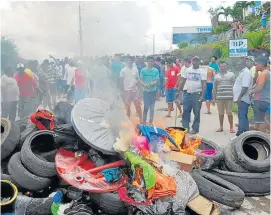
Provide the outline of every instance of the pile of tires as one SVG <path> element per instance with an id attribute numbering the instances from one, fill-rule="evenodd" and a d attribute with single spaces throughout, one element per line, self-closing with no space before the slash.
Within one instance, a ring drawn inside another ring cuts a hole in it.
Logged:
<path id="1" fill-rule="evenodd" d="M 35 131 L 30 134 L 26 139 L 20 152 L 13 154 L 8 163 L 8 172 L 12 180 L 21 187 L 27 190 L 33 191 L 37 191 L 42 190 L 47 187 L 51 186 L 57 173 L 55 167 L 54 158 L 56 151 L 54 140 L 54 132 L 50 131 Z"/>
<path id="2" fill-rule="evenodd" d="M 224 163 L 223 167 L 212 170 L 212 174 L 224 179 L 234 184 L 240 188 L 244 192 L 246 196 L 262 196 L 266 195 L 270 193 L 270 139 L 268 135 L 262 132 L 256 131 L 249 131 L 244 133 L 243 133 L 225 147 L 223 151 L 224 155 Z"/>
<path id="3" fill-rule="evenodd" d="M 223 150 L 223 158 L 218 165 L 211 166 L 214 168 L 205 169 L 205 171 L 201 170 L 194 170 L 191 174 L 198 186 L 201 195 L 202 195 L 209 199 L 234 208 L 240 208 L 245 196 L 264 196 L 270 194 L 270 137 L 264 133 L 257 131 L 249 131 L 240 135 L 227 145 Z"/>

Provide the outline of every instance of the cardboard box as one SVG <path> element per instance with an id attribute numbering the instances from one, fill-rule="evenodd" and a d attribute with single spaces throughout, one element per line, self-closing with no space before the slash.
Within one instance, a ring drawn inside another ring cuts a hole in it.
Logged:
<path id="1" fill-rule="evenodd" d="M 167 153 L 166 152 L 165 157 L 166 159 L 178 162 L 181 170 L 188 171 L 186 172 L 191 172 L 193 167 L 193 164 L 196 159 L 196 156 L 190 155 L 185 154 L 180 152 L 171 151 Z"/>
<path id="2" fill-rule="evenodd" d="M 215 204 L 211 201 L 200 195 L 199 196 L 188 202 L 187 206 L 188 206 L 191 210 L 200 215 L 220 215 L 220 206 L 217 204 Z"/>

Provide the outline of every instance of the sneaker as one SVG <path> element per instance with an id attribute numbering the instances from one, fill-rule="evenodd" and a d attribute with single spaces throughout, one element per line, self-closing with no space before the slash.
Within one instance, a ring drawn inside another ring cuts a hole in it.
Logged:
<path id="1" fill-rule="evenodd" d="M 192 134 L 196 134 L 199 133 L 193 130 L 189 133 Z"/>

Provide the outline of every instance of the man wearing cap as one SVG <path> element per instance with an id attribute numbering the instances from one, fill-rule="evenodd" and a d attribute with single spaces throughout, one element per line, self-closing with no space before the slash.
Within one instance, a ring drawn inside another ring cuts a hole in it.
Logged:
<path id="1" fill-rule="evenodd" d="M 179 98 L 180 93 L 183 89 L 183 88 L 186 82 L 187 83 L 186 88 L 187 86 L 186 92 L 184 92 L 183 97 L 183 116 L 182 121 L 183 127 L 189 130 L 190 130 L 190 126 L 189 124 L 190 122 L 191 112 L 193 109 L 194 117 L 194 121 L 192 127 L 193 130 L 189 133 L 194 134 L 195 134 L 199 132 L 200 120 L 200 112 L 204 94 L 205 96 L 206 82 L 206 71 L 198 66 L 200 66 L 200 61 L 199 57 L 195 57 L 192 59 L 192 63 L 193 67 L 187 68 L 184 74 L 182 74 L 182 78 L 177 95 L 178 95 Z"/>
<path id="2" fill-rule="evenodd" d="M 19 99 L 18 110 L 18 114 L 20 118 L 24 118 L 24 117 L 28 116 L 35 111 L 36 106 L 35 97 L 36 97 L 35 90 L 36 90 L 40 91 L 33 75 L 28 74 L 30 73 L 25 72 L 25 68 L 24 64 L 20 63 L 17 66 L 17 71 L 18 71 L 14 76 L 14 77 L 17 82 L 20 94 Z"/>
<path id="3" fill-rule="evenodd" d="M 237 136 L 241 135 L 240 134 L 249 130 L 248 109 L 251 103 L 250 99 L 248 94 L 252 87 L 253 83 L 253 78 L 251 73 L 250 70 L 253 64 L 252 63 L 252 59 L 254 62 L 254 57 L 250 56 L 245 59 L 247 60 L 242 60 L 240 66 L 242 68 L 241 72 L 236 79 L 233 88 L 233 100 L 238 106 L 238 129 L 236 135 Z"/>

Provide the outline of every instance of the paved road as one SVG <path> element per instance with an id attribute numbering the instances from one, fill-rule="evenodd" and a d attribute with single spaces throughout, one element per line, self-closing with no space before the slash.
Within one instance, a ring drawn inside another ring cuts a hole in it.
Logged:
<path id="1" fill-rule="evenodd" d="M 223 147 L 228 143 L 230 139 L 236 135 L 229 133 L 229 125 L 225 116 L 224 124 L 224 131 L 220 133 L 215 132 L 219 128 L 218 115 L 216 107 L 212 107 L 211 112 L 213 113 L 210 115 L 204 114 L 206 107 L 204 102 L 202 109 L 201 118 L 200 134 L 205 137 L 215 142 L 222 147 Z M 222 211 L 222 215 L 266 215 L 270 214 L 270 195 L 265 197 L 252 197 L 246 198 L 242 205 L 242 207 L 238 210 L 233 210 L 229 208 L 223 206 Z M 158 111 L 158 109 L 166 107 L 165 100 L 163 99 L 157 102 L 155 109 L 156 109 L 155 116 L 156 120 L 155 120 L 154 124 L 164 126 L 171 126 L 175 125 L 175 117 L 170 118 L 164 118 L 167 113 L 166 111 Z M 177 126 L 181 126 L 180 119 L 177 119 Z M 237 118 L 234 116 L 234 123 L 237 122 Z M 173 115 L 175 116 L 175 110 Z"/>

